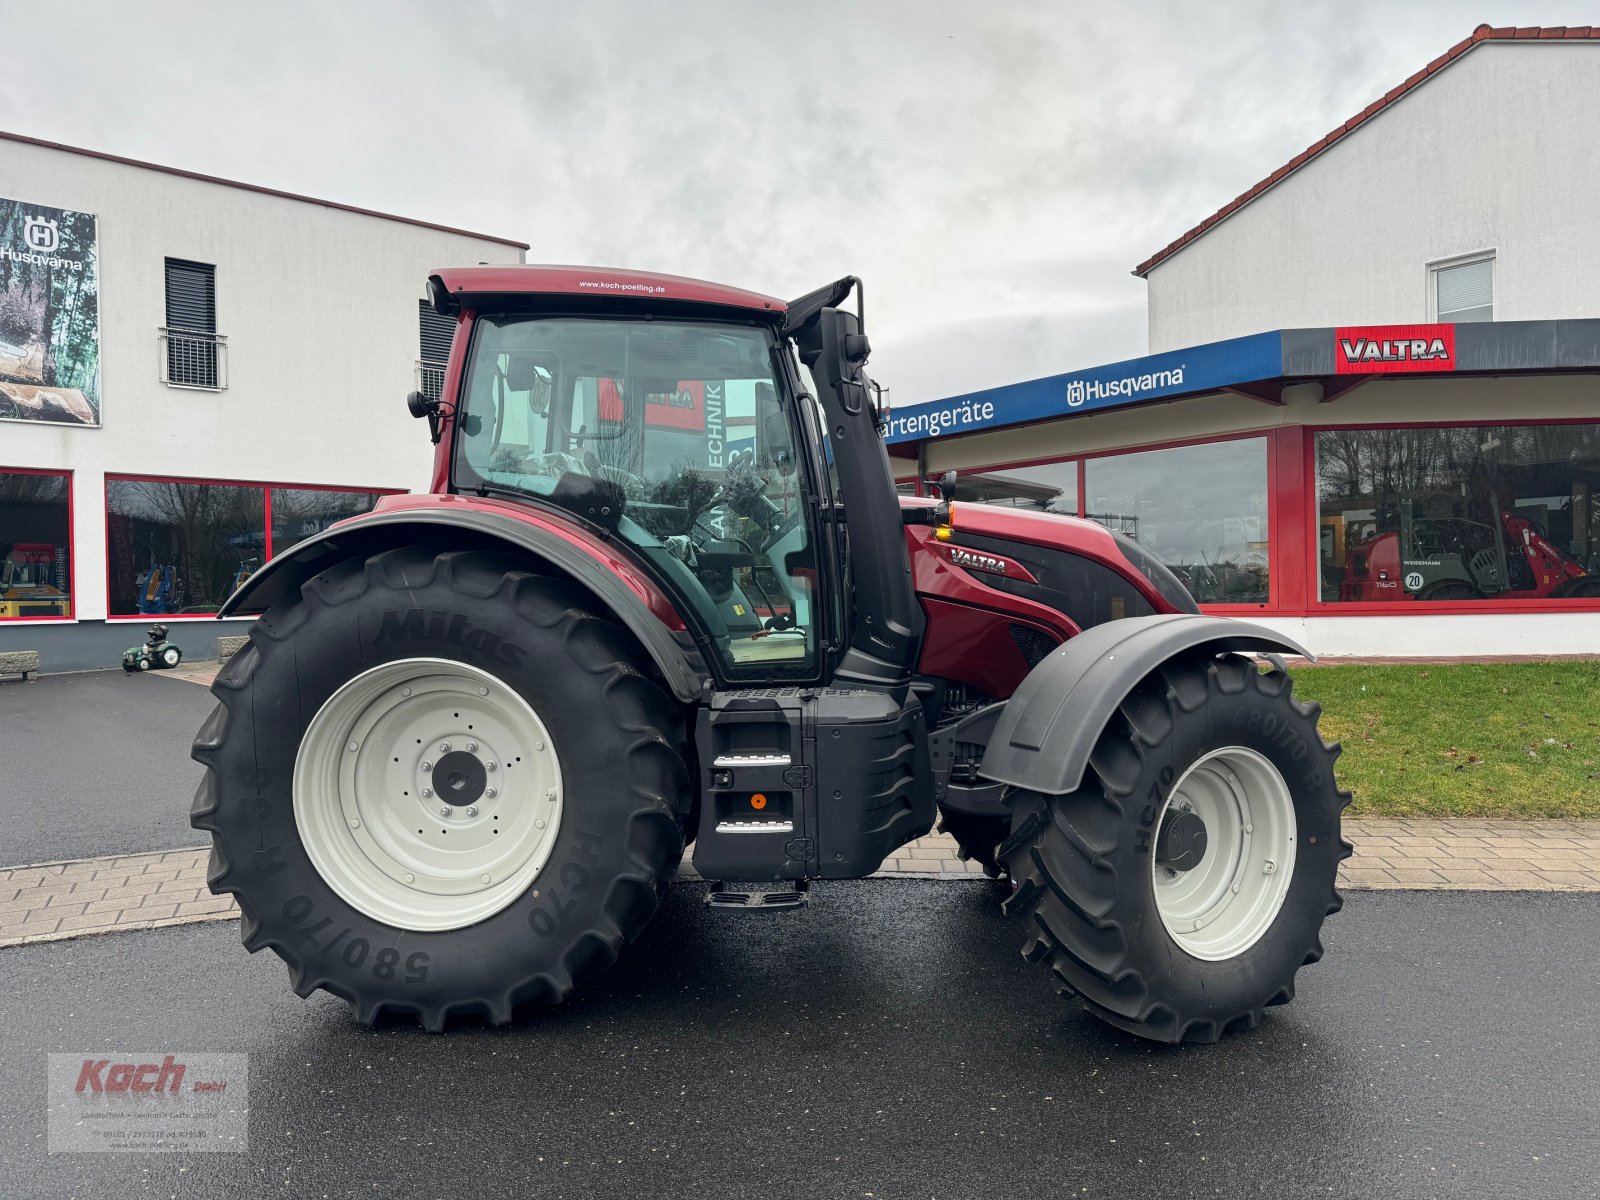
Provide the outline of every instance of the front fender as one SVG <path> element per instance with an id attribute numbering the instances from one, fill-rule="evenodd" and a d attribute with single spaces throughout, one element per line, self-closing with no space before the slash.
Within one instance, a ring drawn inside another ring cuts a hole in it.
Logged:
<path id="1" fill-rule="evenodd" d="M 218 617 L 260 613 L 286 597 L 296 595 L 307 580 L 338 563 L 421 542 L 436 543 L 453 550 L 508 548 L 532 555 L 549 568 L 566 575 L 593 593 L 603 607 L 632 633 L 652 659 L 677 698 L 686 704 L 700 701 L 711 683 L 699 652 L 681 645 L 662 618 L 665 599 L 656 594 L 651 605 L 636 589 L 647 586 L 642 580 L 626 581 L 614 563 L 575 539 L 564 537 L 538 523 L 478 506 L 410 506 L 372 512 L 340 523 L 295 545 L 251 575 L 220 609 Z M 682 629 L 682 619 L 671 613 L 676 625 Z M 615 556 L 602 546 L 604 556 Z"/>
<path id="2" fill-rule="evenodd" d="M 979 768 L 980 777 L 1052 795 L 1077 790 L 1094 746 L 1123 699 L 1159 665 L 1177 654 L 1201 648 L 1217 654 L 1248 650 L 1282 651 L 1313 658 L 1305 648 L 1273 631 L 1251 623 L 1204 615 L 1166 614 L 1111 621 L 1085 631 L 1051 652 L 1028 674 L 1001 712 Z"/>

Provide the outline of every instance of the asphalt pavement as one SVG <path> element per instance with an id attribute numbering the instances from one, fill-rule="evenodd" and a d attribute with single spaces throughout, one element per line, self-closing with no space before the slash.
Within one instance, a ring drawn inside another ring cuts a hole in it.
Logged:
<path id="1" fill-rule="evenodd" d="M 1018 954 L 1019 931 L 998 913 L 988 884 L 872 879 L 819 886 L 810 911 L 778 915 L 706 912 L 700 883 L 676 884 L 664 911 L 620 963 L 563 1008 L 528 1010 L 506 1029 L 466 1022 L 437 1037 L 401 1022 L 365 1031 L 336 998 L 295 999 L 275 956 L 246 956 L 231 922 L 0 949 L 0 1186 L 7 1196 L 182 1196 L 869 1197 L 1565 1197 L 1600 1196 L 1600 1058 L 1592 964 L 1600 961 L 1600 895 L 1358 892 L 1327 928 L 1328 958 L 1302 973 L 1299 999 L 1216 1047 L 1158 1048 L 1108 1030 L 1063 1002 Z M 45 1054 L 116 1050 L 249 1053 L 249 1154 L 45 1155 Z"/>
<path id="2" fill-rule="evenodd" d="M 202 844 L 206 839 L 188 826 L 188 806 L 203 772 L 188 756 L 189 743 L 214 704 L 207 688 L 154 674 L 132 675 L 118 670 L 46 676 L 30 682 L 0 680 L 0 866 L 170 849 Z"/>

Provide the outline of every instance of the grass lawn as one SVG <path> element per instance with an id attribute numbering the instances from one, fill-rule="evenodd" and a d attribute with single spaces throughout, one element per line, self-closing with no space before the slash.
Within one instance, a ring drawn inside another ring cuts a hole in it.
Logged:
<path id="1" fill-rule="evenodd" d="M 1600 661 L 1487 664 L 1344 666 L 1299 669 L 1295 673 L 1295 694 L 1323 704 L 1322 736 L 1344 743 L 1337 770 L 1342 785 L 1354 791 L 1353 816 L 1600 818 Z"/>

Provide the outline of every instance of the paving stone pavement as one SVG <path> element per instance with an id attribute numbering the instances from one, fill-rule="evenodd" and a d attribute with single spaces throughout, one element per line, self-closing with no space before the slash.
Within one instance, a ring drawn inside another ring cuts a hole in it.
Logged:
<path id="1" fill-rule="evenodd" d="M 1341 886 L 1356 889 L 1553 891 L 1600 892 L 1600 821 L 1547 821 L 1354 819 L 1345 822 L 1345 833 L 1357 850 L 1341 869 Z M 231 897 L 213 897 L 206 887 L 207 849 L 192 849 L 31 865 L 0 869 L 0 946 L 66 939 L 97 933 L 236 918 L 237 912 Z M 943 878 L 982 878 L 981 867 L 956 859 L 953 841 L 937 832 L 901 848 L 885 863 L 880 875 Z"/>

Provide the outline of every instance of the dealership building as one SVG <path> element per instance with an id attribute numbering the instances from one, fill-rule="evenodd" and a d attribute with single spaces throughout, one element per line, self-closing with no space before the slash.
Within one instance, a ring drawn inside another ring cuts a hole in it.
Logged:
<path id="1" fill-rule="evenodd" d="M 1132 536 L 1179 571 L 1205 610 L 1248 617 L 1292 635 L 1321 655 L 1600 654 L 1600 153 L 1600 28 L 1481 28 L 1135 268 L 1148 285 L 1148 356 L 897 409 L 889 416 L 889 448 L 904 488 L 955 470 L 957 498 L 1080 515 Z"/>
<path id="2" fill-rule="evenodd" d="M 426 488 L 432 463 L 426 433 L 405 411 L 408 391 L 438 389 L 452 326 L 421 303 L 428 271 L 443 265 L 523 262 L 523 243 L 0 132 L 0 650 L 37 650 L 45 671 L 116 666 L 122 648 L 143 639 L 144 627 L 159 619 L 190 656 L 214 657 L 218 634 L 242 632 L 247 622 L 217 622 L 212 615 L 242 575 L 333 521 L 364 511 L 385 493 Z"/>

